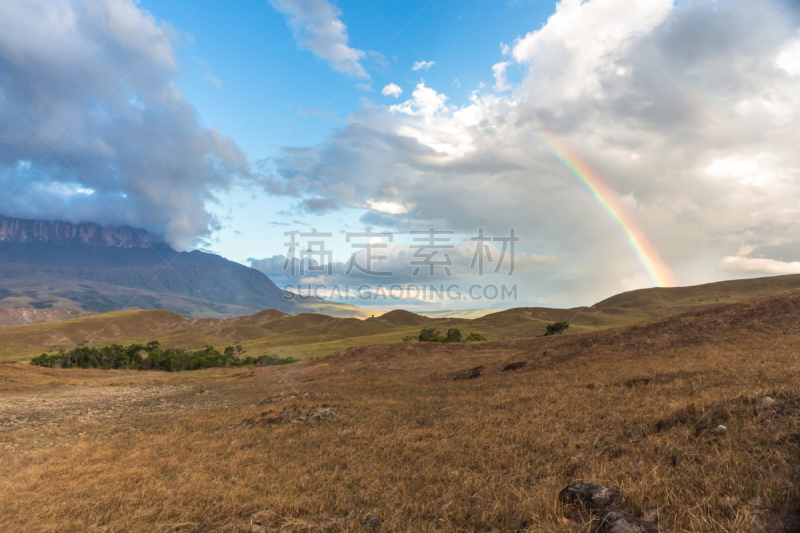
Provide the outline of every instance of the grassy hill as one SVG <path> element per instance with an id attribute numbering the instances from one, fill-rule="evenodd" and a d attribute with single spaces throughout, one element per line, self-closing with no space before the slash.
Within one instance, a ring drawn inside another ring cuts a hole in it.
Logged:
<path id="1" fill-rule="evenodd" d="M 337 318 L 318 313 L 304 313 L 293 315 L 275 310 L 263 311 L 250 316 L 228 319 L 188 318 L 169 311 L 146 310 L 109 313 L 60 322 L 0 327 L 0 357 L 7 360 L 26 360 L 43 352 L 72 347 L 85 341 L 94 346 L 121 343 L 160 341 L 163 346 L 196 349 L 209 345 L 220 348 L 240 342 L 251 356 L 272 355 L 305 359 L 323 356 L 358 346 L 395 344 L 410 336 L 416 336 L 423 327 L 436 327 L 443 332 L 452 327 L 458 328 L 464 333 L 481 333 L 490 341 L 530 338 L 542 335 L 548 322 L 570 321 L 570 334 L 592 331 L 666 317 L 682 312 L 800 290 L 800 275 L 785 276 L 724 282 L 692 287 L 646 289 L 623 293 L 591 306 L 570 309 L 520 308 L 497 312 L 473 319 L 424 317 L 407 311 L 397 310 L 370 319 Z"/>

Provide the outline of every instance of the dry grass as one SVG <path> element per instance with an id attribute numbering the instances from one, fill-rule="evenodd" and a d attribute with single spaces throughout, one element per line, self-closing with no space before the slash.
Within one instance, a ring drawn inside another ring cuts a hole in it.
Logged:
<path id="1" fill-rule="evenodd" d="M 796 531 L 800 497 L 797 486 L 800 451 L 800 296 L 793 295 L 693 312 L 653 323 L 578 335 L 466 346 L 411 344 L 354 348 L 327 358 L 286 367 L 163 376 L 146 373 L 67 371 L 52 373 L 19 365 L 0 365 L 0 458 L 0 531 L 242 531 L 259 530 L 295 532 L 362 531 L 363 519 L 372 514 L 382 517 L 381 531 L 586 531 L 585 522 L 557 504 L 556 495 L 569 481 L 586 480 L 609 484 L 625 494 L 630 512 L 656 519 L 665 530 L 699 532 Z M 482 365 L 486 368 L 479 379 L 452 381 L 461 371 Z M 506 362 L 532 360 L 519 371 L 499 373 Z"/>

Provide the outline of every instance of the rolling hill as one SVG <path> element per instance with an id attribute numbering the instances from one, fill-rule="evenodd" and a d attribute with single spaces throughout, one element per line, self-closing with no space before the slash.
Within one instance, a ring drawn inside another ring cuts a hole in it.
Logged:
<path id="1" fill-rule="evenodd" d="M 68 348 L 85 341 L 92 345 L 160 341 L 164 346 L 196 349 L 209 345 L 222 347 L 240 342 L 252 356 L 271 355 L 309 359 L 360 346 L 395 344 L 410 336 L 416 336 L 423 327 L 435 327 L 443 332 L 452 327 L 467 333 L 482 333 L 490 341 L 522 339 L 542 335 L 548 322 L 566 321 L 571 323 L 568 333 L 581 333 L 663 318 L 683 312 L 750 300 L 763 296 L 788 294 L 800 289 L 800 275 L 784 276 L 724 282 L 690 287 L 645 289 L 620 294 L 591 306 L 568 309 L 520 308 L 497 312 L 476 319 L 430 318 L 399 309 L 370 319 L 338 318 L 318 313 L 301 313 L 294 315 L 278 310 L 266 310 L 247 316 L 227 319 L 186 317 L 166 310 L 146 310 L 115 312 L 57 322 L 0 327 L 0 353 L 3 359 L 24 360 L 46 351 Z"/>

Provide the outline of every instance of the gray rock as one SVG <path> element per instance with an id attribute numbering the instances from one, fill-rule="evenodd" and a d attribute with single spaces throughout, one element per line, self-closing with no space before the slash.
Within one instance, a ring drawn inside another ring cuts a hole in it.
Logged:
<path id="1" fill-rule="evenodd" d="M 455 377 L 454 380 L 468 379 L 472 379 L 476 378 L 480 376 L 484 367 L 483 366 L 479 366 L 462 373 Z"/>
<path id="2" fill-rule="evenodd" d="M 517 370 L 517 369 L 525 367 L 528 363 L 527 361 L 522 361 L 524 362 L 517 362 L 511 363 L 505 366 L 501 371 L 501 372 L 505 372 Z"/>
<path id="3" fill-rule="evenodd" d="M 382 525 L 382 519 L 376 515 L 369 515 L 365 520 L 363 525 L 363 529 L 368 533 L 377 533 Z"/>
<path id="4" fill-rule="evenodd" d="M 617 491 L 603 485 L 587 482 L 576 482 L 562 489 L 559 494 L 559 500 L 566 504 L 577 504 L 581 505 L 588 510 L 594 510 L 603 509 L 615 505 L 620 505 L 623 500 L 622 495 Z"/>
<path id="5" fill-rule="evenodd" d="M 660 533 L 656 525 L 633 516 L 626 512 L 618 509 L 608 509 L 600 512 L 598 525 L 593 529 L 594 533 Z"/>

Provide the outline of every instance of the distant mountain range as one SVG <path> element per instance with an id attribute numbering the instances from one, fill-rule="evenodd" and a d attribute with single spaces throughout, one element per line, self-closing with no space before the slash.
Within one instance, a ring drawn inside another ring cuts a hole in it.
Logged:
<path id="1" fill-rule="evenodd" d="M 22 220 L 0 216 L 0 307 L 28 307 L 46 309 L 71 307 L 99 313 L 133 309 L 160 309 L 173 311 L 185 316 L 223 318 L 251 315 L 265 309 L 277 309 L 288 313 L 317 312 L 343 317 L 365 317 L 371 314 L 356 307 L 331 303 L 321 299 L 302 302 L 283 298 L 287 293 L 274 284 L 265 274 L 217 255 L 198 251 L 177 252 L 155 235 L 127 227 L 106 227 L 91 223 L 75 224 L 35 220 Z"/>

